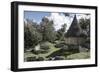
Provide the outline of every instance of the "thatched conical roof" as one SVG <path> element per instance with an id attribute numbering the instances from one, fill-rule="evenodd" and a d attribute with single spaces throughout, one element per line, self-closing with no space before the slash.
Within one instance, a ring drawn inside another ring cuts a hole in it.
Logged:
<path id="1" fill-rule="evenodd" d="M 81 29 L 80 25 L 79 25 L 77 20 L 76 15 L 74 17 L 71 25 L 65 36 L 68 37 L 79 37 L 81 33 L 82 30 Z"/>

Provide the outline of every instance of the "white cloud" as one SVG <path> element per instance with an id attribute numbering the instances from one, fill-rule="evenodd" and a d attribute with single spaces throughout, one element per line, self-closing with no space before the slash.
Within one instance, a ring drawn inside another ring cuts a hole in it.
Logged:
<path id="1" fill-rule="evenodd" d="M 90 15 L 82 14 L 77 14 L 76 13 L 77 17 L 78 20 L 82 18 L 87 19 L 91 18 L 90 17 Z"/>
<path id="2" fill-rule="evenodd" d="M 71 16 L 66 16 L 62 13 L 51 13 L 50 16 L 44 16 L 47 17 L 50 21 L 51 19 L 54 23 L 55 30 L 57 30 L 61 28 L 63 24 L 67 24 L 66 32 L 68 30 L 73 20 L 74 14 L 71 14 Z M 79 22 L 79 19 L 84 18 L 89 19 L 90 17 L 90 15 L 80 14 L 76 14 L 77 19 Z M 42 21 L 41 20 L 39 21 L 35 21 L 37 20 L 33 19 L 33 22 L 37 22 L 38 24 Z M 24 20 L 25 23 L 28 23 L 26 22 L 28 21 Z"/>
<path id="3" fill-rule="evenodd" d="M 34 19 L 31 21 L 36 22 L 38 22 Z"/>
<path id="4" fill-rule="evenodd" d="M 60 29 L 63 24 L 67 24 L 66 32 L 70 26 L 73 19 L 73 18 L 63 15 L 65 14 L 59 13 L 51 13 L 51 14 L 48 18 L 49 20 L 53 20 L 55 29 L 57 30 Z"/>

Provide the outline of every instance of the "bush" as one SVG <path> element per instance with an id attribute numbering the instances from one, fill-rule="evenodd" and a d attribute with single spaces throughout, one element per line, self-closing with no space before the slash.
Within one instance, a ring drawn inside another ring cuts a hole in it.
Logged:
<path id="1" fill-rule="evenodd" d="M 67 44 L 63 42 L 63 43 L 56 44 L 55 46 L 56 48 L 60 48 L 65 51 L 67 51 L 69 48 Z"/>
<path id="2" fill-rule="evenodd" d="M 50 49 L 49 46 L 43 45 L 45 46 L 41 46 L 41 49 L 46 50 Z"/>
<path id="3" fill-rule="evenodd" d="M 40 50 L 36 51 L 34 50 L 30 51 L 34 54 L 40 54 L 42 52 Z"/>
<path id="4" fill-rule="evenodd" d="M 65 56 L 70 54 L 70 53 L 64 50 L 60 49 L 60 50 L 54 52 L 47 56 L 46 58 L 54 57 L 59 56 Z"/>
<path id="5" fill-rule="evenodd" d="M 78 53 L 79 51 L 79 46 L 77 45 L 68 45 L 68 49 L 69 47 L 68 51 L 74 53 Z"/>
<path id="6" fill-rule="evenodd" d="M 60 56 L 55 56 L 54 60 L 64 60 L 64 58 Z"/>
<path id="7" fill-rule="evenodd" d="M 41 50 L 42 55 L 43 54 L 48 53 L 48 50 Z"/>
<path id="8" fill-rule="evenodd" d="M 62 50 L 67 51 L 69 49 L 67 45 L 63 45 L 65 46 L 61 47 Z"/>
<path id="9" fill-rule="evenodd" d="M 68 45 L 68 48 L 71 49 L 78 49 L 78 45 Z"/>
<path id="10" fill-rule="evenodd" d="M 43 61 L 45 59 L 42 57 L 40 57 L 36 60 L 39 61 Z"/>
<path id="11" fill-rule="evenodd" d="M 40 46 L 41 49 L 45 50 L 49 50 L 50 49 L 48 43 L 42 43 Z"/>
<path id="12" fill-rule="evenodd" d="M 66 45 L 65 43 L 60 43 L 55 45 L 56 48 L 60 48 Z"/>
<path id="13" fill-rule="evenodd" d="M 37 60 L 36 57 L 27 57 L 27 59 L 25 60 L 30 61 L 36 61 Z"/>
<path id="14" fill-rule="evenodd" d="M 25 50 L 30 49 L 28 48 L 34 47 L 40 42 L 42 41 L 42 34 L 37 30 L 38 29 L 33 26 L 29 27 L 25 26 L 24 29 L 24 43 L 25 47 L 24 45 Z"/>
<path id="15" fill-rule="evenodd" d="M 89 43 L 85 43 L 80 46 L 90 49 L 90 44 Z"/>

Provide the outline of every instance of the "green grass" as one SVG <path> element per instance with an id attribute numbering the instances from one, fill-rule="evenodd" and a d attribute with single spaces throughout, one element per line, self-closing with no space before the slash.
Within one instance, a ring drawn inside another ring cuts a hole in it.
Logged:
<path id="1" fill-rule="evenodd" d="M 54 44 L 47 42 L 47 44 L 49 45 L 49 49 L 50 48 L 48 53 L 44 53 L 44 54 L 41 53 L 37 55 L 32 53 L 33 52 L 28 52 L 24 53 L 24 58 L 30 57 L 34 57 L 39 58 L 37 57 L 42 57 L 46 60 L 48 59 L 46 57 L 50 55 L 52 53 L 61 49 L 59 48 L 54 47 Z"/>
<path id="2" fill-rule="evenodd" d="M 90 52 L 86 52 L 74 53 L 70 53 L 73 51 L 69 52 L 71 51 L 65 51 L 61 52 L 63 51 L 59 48 L 57 48 L 56 49 L 55 44 L 49 42 L 45 42 L 49 47 L 50 48 L 48 52 L 47 53 L 43 53 L 35 54 L 31 52 L 25 52 L 24 54 L 25 62 L 27 59 L 25 58 L 32 57 L 36 57 L 37 58 L 42 57 L 44 60 L 45 61 L 49 59 L 49 56 L 52 56 L 52 54 L 56 55 L 60 55 L 60 56 L 64 57 L 65 60 L 80 59 L 86 59 L 90 58 Z"/>
<path id="3" fill-rule="evenodd" d="M 67 56 L 66 59 L 86 59 L 90 58 L 90 52 L 80 52 L 82 53 L 78 53 Z"/>
<path id="4" fill-rule="evenodd" d="M 54 48 L 54 44 L 48 43 L 49 44 L 49 48 L 50 48 L 48 53 L 44 54 L 38 54 L 42 57 L 45 57 L 58 50 L 60 49 L 55 47 Z"/>

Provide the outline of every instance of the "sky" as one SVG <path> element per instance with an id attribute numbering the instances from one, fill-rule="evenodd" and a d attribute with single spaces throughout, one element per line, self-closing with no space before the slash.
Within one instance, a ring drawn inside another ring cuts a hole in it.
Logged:
<path id="1" fill-rule="evenodd" d="M 38 25 L 41 21 L 43 17 L 47 17 L 48 19 L 53 21 L 54 22 L 54 26 L 55 30 L 56 30 L 60 29 L 63 24 L 67 24 L 66 32 L 68 30 L 73 20 L 74 14 L 71 14 L 71 16 L 66 16 L 62 13 L 58 13 L 57 11 L 57 13 L 51 12 L 43 12 L 29 11 L 25 11 L 24 14 L 24 19 L 29 19 L 33 21 L 34 22 L 38 23 Z M 81 18 L 90 18 L 90 15 L 86 16 L 88 15 L 82 14 L 76 14 L 77 19 L 79 20 Z"/>
<path id="2" fill-rule="evenodd" d="M 31 11 L 24 11 L 24 19 L 29 19 L 35 22 L 40 23 L 41 21 L 44 16 L 50 16 L 50 13 L 48 12 L 43 12 Z"/>

